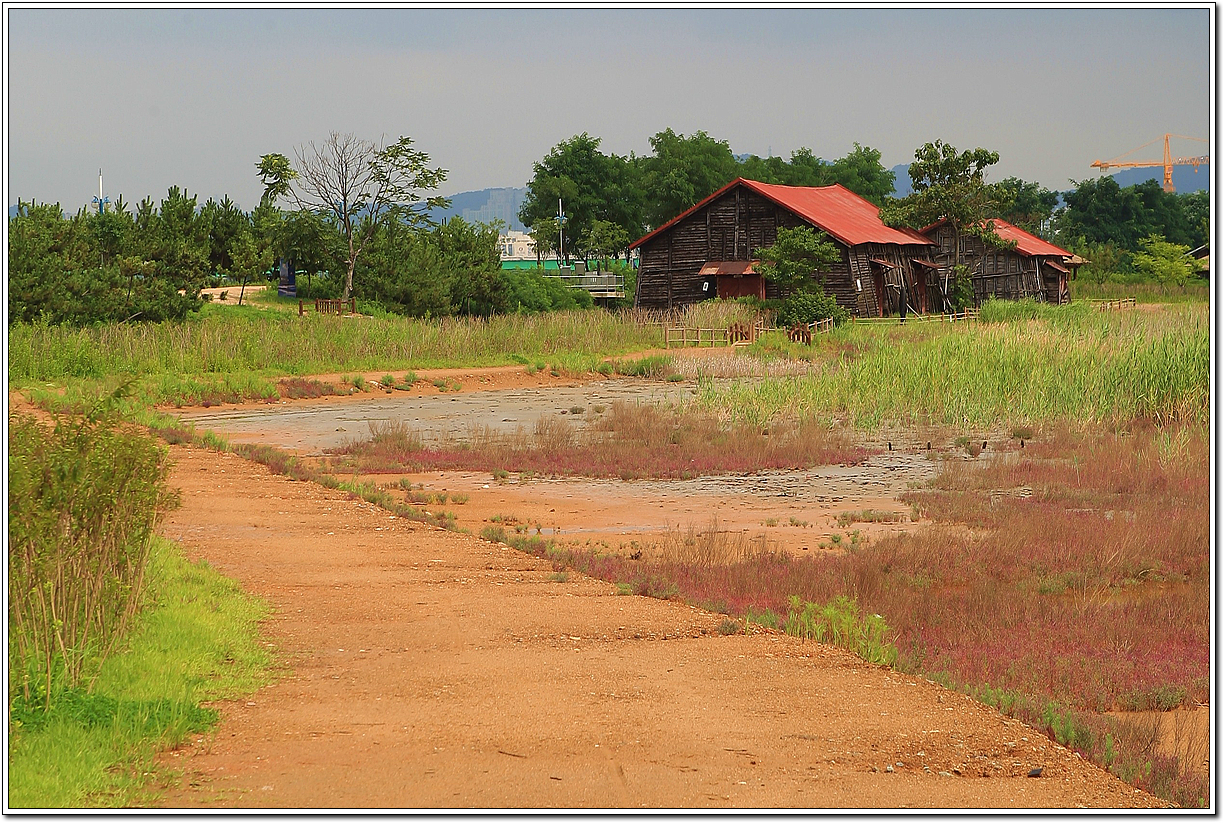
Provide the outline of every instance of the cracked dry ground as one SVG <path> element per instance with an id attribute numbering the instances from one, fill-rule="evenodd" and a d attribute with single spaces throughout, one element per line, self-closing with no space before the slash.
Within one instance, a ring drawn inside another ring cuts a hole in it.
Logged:
<path id="1" fill-rule="evenodd" d="M 1147 807 L 1161 805 L 1018 722 L 925 680 L 864 663 L 846 652 L 779 634 L 720 636 L 722 617 L 677 603 L 617 594 L 613 585 L 572 573 L 558 582 L 547 563 L 503 546 L 393 518 L 388 512 L 311 483 L 294 482 L 233 455 L 175 446 L 172 483 L 183 490 L 183 507 L 166 519 L 162 532 L 273 605 L 274 615 L 262 628 L 285 668 L 279 681 L 242 700 L 219 704 L 222 720 L 213 732 L 163 757 L 184 779 L 162 801 L 166 807 L 316 808 L 773 807 Z M 1045 769 L 1039 779 L 1025 777 L 1036 765 Z"/>

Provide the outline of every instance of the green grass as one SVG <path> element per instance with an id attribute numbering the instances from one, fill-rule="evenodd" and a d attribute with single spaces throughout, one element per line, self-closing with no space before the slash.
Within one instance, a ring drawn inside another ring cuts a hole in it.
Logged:
<path id="1" fill-rule="evenodd" d="M 158 539 L 150 556 L 145 606 L 127 640 L 125 651 L 106 660 L 91 693 L 80 690 L 59 693 L 49 714 L 14 698 L 9 744 L 9 806 L 16 808 L 124 807 L 151 804 L 161 786 L 174 778 L 154 760 L 158 751 L 181 743 L 188 735 L 205 733 L 217 720 L 216 712 L 199 706 L 202 701 L 236 697 L 250 692 L 271 680 L 271 655 L 258 643 L 258 622 L 268 615 L 267 606 L 203 563 L 189 563 L 178 545 Z"/>
<path id="2" fill-rule="evenodd" d="M 812 375 L 768 380 L 705 381 L 698 386 L 698 404 L 721 415 L 755 424 L 786 416 L 833 418 L 859 428 L 874 429 L 885 423 L 950 425 L 955 427 L 1018 426 L 1056 419 L 1109 422 L 1138 419 L 1203 421 L 1208 418 L 1209 306 L 1202 304 L 1169 305 L 1153 311 L 1098 312 L 1083 304 L 1029 311 L 1025 305 L 992 310 L 998 322 L 885 326 L 847 323 L 814 345 Z M 768 356 L 768 341 L 759 345 L 758 356 Z"/>
<path id="3" fill-rule="evenodd" d="M 1083 279 L 1070 281 L 1070 289 L 1073 300 L 1114 300 L 1128 298 L 1133 298 L 1140 303 L 1161 303 L 1206 302 L 1210 301 L 1210 283 L 1201 280 L 1188 283 L 1185 288 L 1175 287 L 1167 287 L 1154 283 L 1133 283 L 1113 282 L 1095 283 Z"/>
<path id="4" fill-rule="evenodd" d="M 499 316 L 488 319 L 349 318 L 321 315 L 300 316 L 249 309 L 204 306 L 199 317 L 180 323 L 105 325 L 80 329 L 58 326 L 16 324 L 9 328 L 9 379 L 14 385 L 79 378 L 102 378 L 109 375 L 302 375 L 349 371 L 367 372 L 425 368 L 508 365 L 514 363 L 513 353 L 552 363 L 555 369 L 576 366 L 592 370 L 603 357 L 662 345 L 661 331 L 655 327 L 643 326 L 600 310 Z"/>

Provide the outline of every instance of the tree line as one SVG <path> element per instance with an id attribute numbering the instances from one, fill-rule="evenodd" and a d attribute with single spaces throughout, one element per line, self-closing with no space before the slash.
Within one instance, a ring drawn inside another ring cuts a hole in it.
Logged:
<path id="1" fill-rule="evenodd" d="M 120 197 L 112 206 L 65 216 L 58 205 L 21 202 L 9 225 L 9 322 L 91 323 L 180 319 L 199 309 L 202 286 L 261 281 L 283 259 L 307 274 L 298 291 L 303 297 L 356 295 L 389 311 L 419 316 L 535 311 L 590 305 L 590 297 L 531 270 L 501 270 L 496 225 L 469 224 L 457 217 L 438 225 L 428 218 L 430 209 L 447 202 L 435 192 L 448 175 L 406 137 L 384 144 L 333 132 L 324 143 L 299 146 L 293 156 L 267 153 L 254 165 L 265 190 L 258 206 L 247 213 L 227 198 L 200 203 L 184 189 L 171 187 L 159 204 L 147 197 L 133 207 Z M 998 162 L 998 153 L 981 148 L 962 152 L 938 140 L 918 148 L 910 172 L 914 193 L 894 198 L 895 174 L 880 163 L 880 151 L 857 144 L 843 157 L 826 161 L 804 147 L 785 158 L 733 154 L 728 143 L 701 131 L 686 136 L 668 128 L 651 137 L 649 155 L 603 153 L 600 139 L 584 133 L 558 143 L 535 165 L 519 215 L 536 241 L 538 257 L 554 256 L 564 239 L 566 257 L 607 261 L 626 256 L 628 244 L 740 176 L 773 184 L 804 186 L 840 184 L 878 205 L 886 222 L 918 228 L 935 219 L 950 218 L 961 230 L 978 231 L 983 219 L 1002 218 L 1089 258 L 1088 275 L 1140 271 L 1157 241 L 1175 250 L 1207 243 L 1210 200 L 1206 192 L 1166 194 L 1154 180 L 1123 188 L 1111 177 L 1081 181 L 1061 195 L 1038 184 L 1013 177 L 987 184 L 986 169 Z M 620 264 L 631 294 L 634 273 Z"/>

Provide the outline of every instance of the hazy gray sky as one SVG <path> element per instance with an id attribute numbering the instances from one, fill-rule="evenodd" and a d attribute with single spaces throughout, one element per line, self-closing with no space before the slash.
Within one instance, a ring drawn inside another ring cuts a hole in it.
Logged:
<path id="1" fill-rule="evenodd" d="M 786 156 L 804 145 L 829 160 L 847 153 L 854 141 L 880 149 L 885 166 L 910 162 L 915 147 L 935 138 L 1001 152 L 993 178 L 1015 175 L 1057 189 L 1097 173 L 1088 164 L 1121 154 L 1167 132 L 1207 138 L 1210 120 L 1210 12 L 1206 9 L 763 10 L 430 10 L 8 9 L 8 198 L 60 202 L 69 212 L 91 200 L 102 167 L 108 196 L 161 198 L 172 184 L 206 197 L 228 194 L 245 209 L 256 205 L 260 189 L 253 165 L 260 155 L 323 139 L 334 129 L 369 138 L 409 136 L 451 174 L 441 193 L 526 183 L 536 162 L 557 142 L 584 131 L 602 138 L 605 152 L 649 154 L 649 136 L 667 127 L 686 134 L 699 129 L 729 142 L 733 151 Z M 1206 144 L 1181 142 L 1181 154 L 1207 153 Z M 1159 159 L 1158 144 L 1143 153 Z"/>

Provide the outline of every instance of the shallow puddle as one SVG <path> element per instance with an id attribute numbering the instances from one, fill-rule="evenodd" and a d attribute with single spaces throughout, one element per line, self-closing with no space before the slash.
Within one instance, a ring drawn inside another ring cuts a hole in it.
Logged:
<path id="1" fill-rule="evenodd" d="M 264 406 L 223 409 L 192 409 L 175 412 L 182 420 L 225 435 L 234 441 L 262 443 L 306 455 L 317 455 L 350 441 L 368 438 L 372 425 L 401 421 L 430 441 L 466 437 L 471 431 L 486 428 L 502 433 L 512 433 L 520 427 L 530 432 L 540 418 L 550 415 L 564 415 L 579 426 L 607 411 L 614 402 L 671 403 L 690 398 L 696 393 L 693 385 L 627 379 L 599 381 L 583 385 L 550 387 L 546 389 L 509 389 L 420 396 L 404 394 L 378 395 L 352 399 L 281 403 Z"/>
<path id="2" fill-rule="evenodd" d="M 707 531 L 716 523 L 718 532 L 790 552 L 838 550 L 856 540 L 870 540 L 914 528 L 908 507 L 897 499 L 904 491 L 933 479 L 940 463 L 916 441 L 907 448 L 881 452 L 856 465 L 827 465 L 800 471 L 768 471 L 745 475 L 716 475 L 683 480 L 634 480 L 575 478 L 516 478 L 498 483 L 489 473 L 449 471 L 404 475 L 377 475 L 366 478 L 386 487 L 404 479 L 435 494 L 447 492 L 448 501 L 427 507 L 454 512 L 459 525 L 477 533 L 497 520 L 510 520 L 509 533 L 537 534 L 568 541 L 601 543 L 610 549 L 654 544 L 688 530 Z M 178 416 L 202 429 L 215 431 L 234 441 L 260 443 L 311 456 L 370 435 L 371 425 L 396 421 L 418 430 L 426 440 L 462 439 L 483 426 L 504 433 L 532 429 L 543 416 L 560 415 L 580 426 L 608 412 L 614 402 L 671 403 L 693 396 L 693 385 L 626 379 L 540 389 L 507 389 L 427 396 L 378 395 L 340 400 L 307 401 L 248 408 L 185 410 Z M 864 511 L 885 512 L 894 522 L 855 522 L 850 515 Z M 468 498 L 461 506 L 448 497 L 457 493 Z"/>

